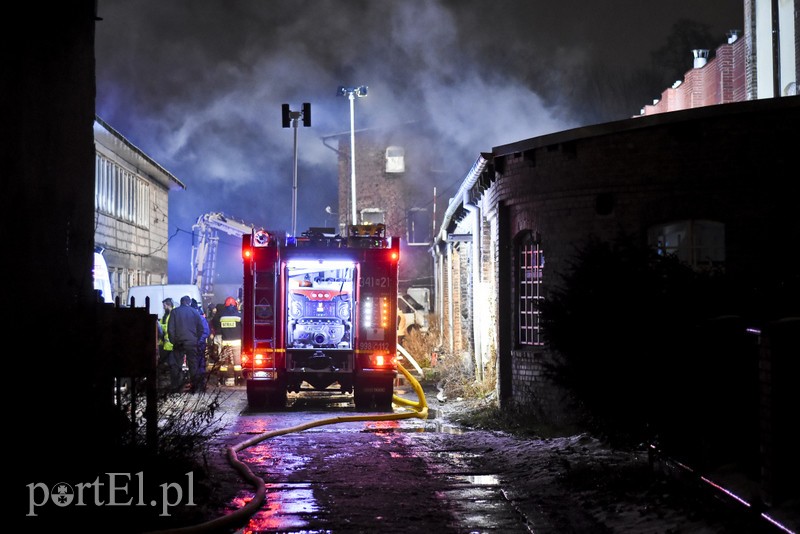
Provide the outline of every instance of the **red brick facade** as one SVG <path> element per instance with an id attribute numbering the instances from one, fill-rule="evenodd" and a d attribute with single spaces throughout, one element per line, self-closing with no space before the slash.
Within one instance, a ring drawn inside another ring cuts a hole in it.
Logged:
<path id="1" fill-rule="evenodd" d="M 717 48 L 715 57 L 705 64 L 687 72 L 683 81 L 664 91 L 656 103 L 644 106 L 640 115 L 650 115 L 699 107 L 742 101 L 746 100 L 745 60 L 746 56 L 745 39 L 731 37 L 732 41 Z"/>
<path id="2" fill-rule="evenodd" d="M 696 60 L 695 66 L 670 88 L 663 91 L 660 99 L 642 108 L 641 115 L 650 115 L 699 107 L 772 97 L 797 95 L 798 78 L 800 74 L 800 32 L 798 28 L 800 13 L 797 0 L 791 0 L 774 4 L 767 0 L 743 0 L 744 36 L 741 31 L 733 30 L 728 34 L 728 42 L 718 47 L 712 59 L 706 62 Z M 771 79 L 762 75 L 773 70 Z M 696 55 L 709 52 L 695 50 Z M 776 42 L 772 42 L 775 35 L 780 37 Z M 774 29 L 773 21 L 779 21 Z M 780 75 L 776 77 L 774 71 L 779 71 Z M 777 7 L 777 12 L 771 11 Z"/>

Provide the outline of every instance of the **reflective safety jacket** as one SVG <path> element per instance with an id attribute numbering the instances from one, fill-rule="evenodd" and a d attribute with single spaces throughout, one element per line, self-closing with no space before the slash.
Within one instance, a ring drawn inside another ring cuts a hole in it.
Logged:
<path id="1" fill-rule="evenodd" d="M 241 314 L 235 306 L 227 306 L 224 310 L 219 318 L 219 323 L 223 342 L 224 341 L 230 341 L 241 340 L 242 334 Z"/>
<path id="2" fill-rule="evenodd" d="M 159 342 L 165 351 L 173 351 L 173 344 L 169 341 L 168 327 L 170 314 L 165 314 L 165 316 L 162 316 L 161 323 L 162 330 L 163 334 L 163 339 Z"/>

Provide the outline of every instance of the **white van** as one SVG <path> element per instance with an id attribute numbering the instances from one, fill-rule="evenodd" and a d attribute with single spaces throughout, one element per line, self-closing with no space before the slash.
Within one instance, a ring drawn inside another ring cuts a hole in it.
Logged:
<path id="1" fill-rule="evenodd" d="M 198 286 L 191 284 L 166 284 L 164 285 L 156 285 L 134 286 L 129 288 L 126 304 L 128 306 L 140 308 L 145 306 L 147 297 L 150 297 L 149 306 L 149 312 L 160 317 L 163 313 L 163 307 L 162 303 L 165 298 L 172 298 L 175 307 L 180 306 L 180 298 L 186 295 L 194 299 L 202 306 L 203 302 Z"/>

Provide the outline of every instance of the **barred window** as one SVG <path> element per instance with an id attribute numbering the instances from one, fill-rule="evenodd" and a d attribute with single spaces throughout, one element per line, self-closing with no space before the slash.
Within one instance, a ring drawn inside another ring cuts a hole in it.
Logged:
<path id="1" fill-rule="evenodd" d="M 542 279 L 544 264 L 544 256 L 538 241 L 530 233 L 519 243 L 518 252 L 518 340 L 520 345 L 543 345 L 541 330 L 541 318 L 538 304 L 542 296 Z"/>
<path id="2" fill-rule="evenodd" d="M 149 229 L 150 219 L 150 206 L 149 185 L 147 181 L 121 167 L 100 154 L 96 154 L 95 177 L 95 206 L 96 210 L 120 220 L 128 222 Z"/>

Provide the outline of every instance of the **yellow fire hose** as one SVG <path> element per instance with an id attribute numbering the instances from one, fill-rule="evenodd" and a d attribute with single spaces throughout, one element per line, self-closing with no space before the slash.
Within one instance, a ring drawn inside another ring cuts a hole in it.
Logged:
<path id="1" fill-rule="evenodd" d="M 412 411 L 386 414 L 378 414 L 355 416 L 340 416 L 318 420 L 288 428 L 275 430 L 263 433 L 233 446 L 228 447 L 227 452 L 228 461 L 256 490 L 253 498 L 241 508 L 231 513 L 199 525 L 174 529 L 158 531 L 160 533 L 185 533 L 218 532 L 224 528 L 230 528 L 240 524 L 259 510 L 262 506 L 266 498 L 266 484 L 264 480 L 254 474 L 247 465 L 238 458 L 237 453 L 264 440 L 278 436 L 301 431 L 316 427 L 330 424 L 363 421 L 383 421 L 413 418 L 428 419 L 428 408 L 424 393 L 418 381 L 398 362 L 397 366 L 400 371 L 412 385 L 419 399 L 418 401 L 408 400 L 393 394 L 392 401 L 396 404 L 410 407 Z"/>

